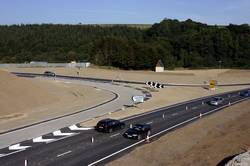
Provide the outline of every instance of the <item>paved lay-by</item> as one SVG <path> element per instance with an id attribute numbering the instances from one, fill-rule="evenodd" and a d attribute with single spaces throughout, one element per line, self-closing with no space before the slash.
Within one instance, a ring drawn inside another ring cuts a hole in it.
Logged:
<path id="1" fill-rule="evenodd" d="M 212 100 L 212 96 L 178 104 L 173 106 L 166 107 L 142 114 L 127 118 L 122 120 L 126 125 L 125 129 L 120 130 L 113 133 L 99 133 L 92 129 L 88 130 L 82 129 L 78 130 L 79 126 L 72 126 L 64 128 L 36 138 L 39 142 L 34 142 L 34 139 L 18 143 L 10 148 L 10 147 L 0 150 L 0 165 L 5 166 L 16 165 L 14 166 L 24 165 L 24 161 L 31 165 L 60 165 L 64 166 L 73 165 L 94 165 L 103 164 L 113 159 L 119 154 L 120 154 L 131 148 L 143 143 L 145 140 L 133 140 L 124 138 L 122 135 L 131 125 L 139 123 L 146 124 L 150 124 L 152 128 L 150 139 L 161 135 L 171 130 L 201 118 L 206 115 L 212 113 L 236 103 L 248 99 L 249 97 L 242 96 L 238 93 L 242 91 L 235 91 L 218 95 L 224 99 L 220 105 L 214 106 L 207 103 Z M 14 149 L 20 153 L 14 153 L 7 155 L 5 155 Z"/>

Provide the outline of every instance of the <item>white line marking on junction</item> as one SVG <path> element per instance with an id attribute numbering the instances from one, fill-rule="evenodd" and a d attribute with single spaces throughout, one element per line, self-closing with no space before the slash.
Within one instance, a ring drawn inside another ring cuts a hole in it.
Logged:
<path id="1" fill-rule="evenodd" d="M 34 143 L 43 142 L 47 142 L 45 143 L 50 142 L 56 140 L 54 139 L 43 139 L 41 135 L 40 137 L 34 138 L 33 141 Z"/>
<path id="2" fill-rule="evenodd" d="M 92 166 L 100 162 L 117 154 L 122 152 L 139 144 L 145 141 L 145 139 L 142 140 L 137 142 L 129 146 L 124 148 L 109 155 L 96 161 L 89 164 L 88 166 Z M 179 126 L 194 120 L 197 119 L 199 119 L 199 115 L 197 116 L 196 116 L 185 121 L 175 125 L 162 131 L 155 134 L 149 137 L 150 138 L 152 138 L 165 132 L 175 128 Z M 228 107 L 228 105 L 225 105 L 223 106 L 210 111 L 203 114 L 204 115 L 211 113 L 223 108 Z M 232 103 L 233 104 L 243 101 L 248 99 L 249 98 L 245 98 L 243 99 L 242 99 Z"/>
<path id="3" fill-rule="evenodd" d="M 72 152 L 71 150 L 68 151 L 61 154 L 58 154 L 57 157 L 59 157 L 63 156 Z"/>
<path id="4" fill-rule="evenodd" d="M 179 114 L 178 113 L 175 113 L 171 114 L 171 116 L 175 116 Z"/>
<path id="5" fill-rule="evenodd" d="M 92 127 L 93 128 L 89 127 L 79 127 L 75 125 L 73 125 L 68 128 L 71 130 L 90 130 L 94 128 Z"/>
<path id="6" fill-rule="evenodd" d="M 110 136 L 111 138 L 117 136 L 121 134 L 119 133 L 115 134 Z"/>
<path id="7" fill-rule="evenodd" d="M 25 150 L 26 149 L 22 149 L 22 150 L 15 151 L 10 153 L 4 154 L 0 154 L 3 156 L 0 156 L 0 159 L 2 157 L 11 155 Z"/>
<path id="8" fill-rule="evenodd" d="M 61 130 L 56 130 L 58 131 L 54 131 L 53 134 L 55 136 L 67 136 L 72 135 L 77 133 L 62 133 Z"/>
<path id="9" fill-rule="evenodd" d="M 24 150 L 30 147 L 31 146 L 20 146 L 20 144 L 21 143 L 9 146 L 9 150 Z"/>

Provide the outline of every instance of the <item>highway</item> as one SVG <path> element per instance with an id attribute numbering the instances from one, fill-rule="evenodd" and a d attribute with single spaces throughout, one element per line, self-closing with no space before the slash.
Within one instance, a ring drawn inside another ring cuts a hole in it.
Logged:
<path id="1" fill-rule="evenodd" d="M 222 104 L 218 106 L 212 106 L 206 103 L 211 100 L 212 96 L 198 99 L 162 108 L 146 113 L 122 119 L 126 124 L 126 128 L 112 133 L 99 133 L 93 129 L 87 130 L 81 129 L 76 126 L 73 131 L 73 128 L 66 127 L 58 131 L 43 135 L 40 141 L 28 140 L 14 146 L 6 148 L 0 150 L 0 166 L 23 166 L 25 163 L 29 166 L 38 165 L 47 166 L 45 165 L 52 166 L 56 165 L 67 166 L 100 165 L 102 165 L 119 157 L 133 148 L 144 144 L 145 140 L 136 141 L 136 140 L 125 139 L 122 135 L 129 126 L 138 123 L 146 123 L 152 125 L 152 130 L 150 138 L 152 140 L 177 128 L 192 122 L 217 111 L 229 106 L 248 99 L 250 97 L 244 97 L 240 96 L 240 92 L 245 90 L 236 91 L 215 95 L 225 98 Z M 17 152 L 8 153 L 14 148 Z"/>

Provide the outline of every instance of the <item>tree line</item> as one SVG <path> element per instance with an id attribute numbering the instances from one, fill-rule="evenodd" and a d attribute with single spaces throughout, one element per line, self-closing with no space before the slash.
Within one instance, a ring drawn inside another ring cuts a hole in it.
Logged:
<path id="1" fill-rule="evenodd" d="M 171 69 L 176 67 L 193 68 L 216 68 L 220 66 L 226 68 L 250 68 L 250 28 L 248 24 L 237 25 L 219 26 L 213 25 L 213 26 L 193 21 L 189 19 L 185 21 L 181 21 L 168 19 L 164 19 L 159 23 L 154 24 L 148 28 L 142 28 L 134 26 L 124 25 L 103 26 L 99 25 L 63 25 L 49 24 L 13 25 L 9 26 L 5 25 L 0 26 L 0 63 L 20 63 L 34 61 L 61 62 L 80 61 L 89 61 L 97 65 L 112 66 L 127 69 L 153 69 L 158 60 L 161 59 L 166 67 Z"/>

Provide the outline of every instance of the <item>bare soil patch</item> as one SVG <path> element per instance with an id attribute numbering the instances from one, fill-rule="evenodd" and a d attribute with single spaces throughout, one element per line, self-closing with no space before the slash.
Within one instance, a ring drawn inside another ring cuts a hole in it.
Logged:
<path id="1" fill-rule="evenodd" d="M 89 86 L 85 86 L 68 82 L 63 82 L 51 79 L 52 80 L 36 79 L 29 79 L 17 77 L 5 71 L 0 71 L 0 104 L 1 108 L 0 115 L 0 132 L 8 130 L 40 121 L 67 114 L 81 110 L 106 101 L 111 99 L 115 96 L 112 93 L 104 90 L 97 90 L 94 88 Z"/>

